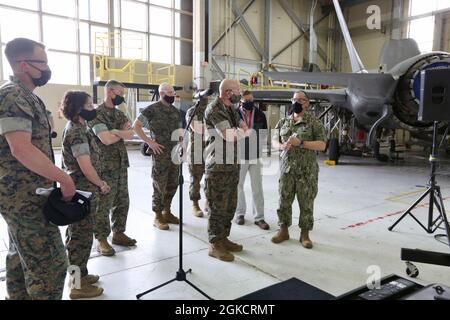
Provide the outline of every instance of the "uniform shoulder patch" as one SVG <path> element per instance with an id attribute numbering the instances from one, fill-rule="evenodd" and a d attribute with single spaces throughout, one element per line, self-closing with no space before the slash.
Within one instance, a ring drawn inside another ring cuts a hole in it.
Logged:
<path id="1" fill-rule="evenodd" d="M 28 116 L 33 117 L 34 115 L 33 107 L 30 104 L 23 96 L 20 88 L 16 86 L 8 85 L 0 88 L 0 108 L 3 112 L 14 113 L 22 111 Z M 16 109 L 20 109 L 20 111 Z"/>

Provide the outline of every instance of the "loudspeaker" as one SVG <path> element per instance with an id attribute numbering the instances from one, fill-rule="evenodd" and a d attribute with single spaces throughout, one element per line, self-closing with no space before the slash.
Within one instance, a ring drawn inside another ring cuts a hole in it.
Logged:
<path id="1" fill-rule="evenodd" d="M 421 98 L 418 117 L 419 121 L 450 121 L 450 68 L 446 68 L 444 69 L 437 69 L 425 70 L 421 72 Z"/>

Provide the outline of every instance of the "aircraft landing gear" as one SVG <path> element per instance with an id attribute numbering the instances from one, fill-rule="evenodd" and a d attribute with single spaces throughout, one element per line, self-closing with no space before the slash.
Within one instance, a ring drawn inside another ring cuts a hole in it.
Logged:
<path id="1" fill-rule="evenodd" d="M 336 165 L 338 164 L 340 154 L 339 153 L 339 140 L 336 138 L 331 138 L 328 143 L 329 143 L 328 148 L 329 161 L 335 161 Z"/>

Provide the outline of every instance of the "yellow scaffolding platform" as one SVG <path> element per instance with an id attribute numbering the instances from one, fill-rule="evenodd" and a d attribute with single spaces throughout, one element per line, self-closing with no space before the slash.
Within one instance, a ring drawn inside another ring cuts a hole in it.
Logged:
<path id="1" fill-rule="evenodd" d="M 121 35 L 117 33 L 95 33 L 95 47 L 93 57 L 93 63 L 94 77 L 95 81 L 105 81 L 113 79 L 123 82 L 134 83 L 160 84 L 164 82 L 174 85 L 176 78 L 176 68 L 174 64 L 170 64 L 156 63 L 142 60 L 144 56 L 142 39 L 127 39 L 129 43 L 135 41 L 135 46 L 126 48 L 113 44 L 117 43 L 119 44 L 123 43 L 122 39 L 128 36 L 127 34 Z M 140 56 L 142 59 L 126 59 L 111 56 L 115 50 L 127 50 L 133 52 L 135 56 Z"/>

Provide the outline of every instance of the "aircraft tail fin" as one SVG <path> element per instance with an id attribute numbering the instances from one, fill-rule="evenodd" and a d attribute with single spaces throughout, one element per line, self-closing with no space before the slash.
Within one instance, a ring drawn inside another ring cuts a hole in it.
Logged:
<path id="1" fill-rule="evenodd" d="M 335 6 L 336 13 L 343 35 L 350 58 L 353 73 L 368 73 L 364 66 L 357 52 L 349 33 L 348 27 L 346 23 L 340 6 L 338 0 L 333 0 L 334 8 Z"/>
<path id="2" fill-rule="evenodd" d="M 420 51 L 417 42 L 413 39 L 403 39 L 399 40 L 390 40 L 386 42 L 380 54 L 379 61 L 379 65 L 386 67 L 385 71 L 391 70 L 395 66 L 403 61 L 416 56 L 420 55 Z"/>

